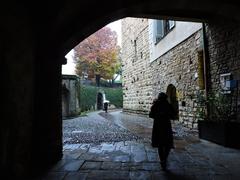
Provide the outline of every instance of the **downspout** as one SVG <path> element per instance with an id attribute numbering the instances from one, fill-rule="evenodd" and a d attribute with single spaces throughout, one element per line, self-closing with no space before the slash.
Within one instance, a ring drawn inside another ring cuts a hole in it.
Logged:
<path id="1" fill-rule="evenodd" d="M 203 40 L 203 55 L 204 71 L 204 81 L 205 91 L 206 99 L 208 99 L 209 87 L 208 82 L 210 77 L 209 68 L 210 70 L 209 65 L 210 65 L 209 58 L 208 43 L 206 35 L 206 27 L 204 21 L 202 24 Z M 209 118 L 209 105 L 207 102 L 206 109 L 206 117 Z"/>

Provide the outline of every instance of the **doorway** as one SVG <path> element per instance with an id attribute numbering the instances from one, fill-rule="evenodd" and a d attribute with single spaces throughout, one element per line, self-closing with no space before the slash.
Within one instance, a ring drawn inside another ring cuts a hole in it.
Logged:
<path id="1" fill-rule="evenodd" d="M 169 102 L 172 106 L 176 115 L 174 119 L 177 120 L 179 119 L 179 107 L 177 93 L 176 87 L 172 84 L 169 84 L 167 88 L 166 94 L 168 95 L 168 100 Z"/>
<path id="2" fill-rule="evenodd" d="M 97 110 L 102 110 L 103 108 L 103 94 L 99 92 L 97 95 Z"/>

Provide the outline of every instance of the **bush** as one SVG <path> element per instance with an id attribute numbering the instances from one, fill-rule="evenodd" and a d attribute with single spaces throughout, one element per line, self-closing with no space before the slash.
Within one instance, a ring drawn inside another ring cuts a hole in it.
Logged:
<path id="1" fill-rule="evenodd" d="M 207 101 L 209 104 L 211 116 L 211 119 L 221 121 L 229 121 L 235 114 L 232 108 L 232 99 L 231 94 L 225 94 L 218 92 L 210 92 L 208 96 L 208 101 Z"/>
<path id="2" fill-rule="evenodd" d="M 214 91 L 207 93 L 207 97 L 201 93 L 198 94 L 197 99 L 198 106 L 197 109 L 197 115 L 198 115 L 200 119 L 204 119 L 212 121 L 228 121 L 234 119 L 235 115 L 236 117 L 236 112 L 234 112 L 232 105 L 232 99 L 231 94 L 224 94 L 220 92 Z M 208 117 L 207 119 L 206 113 L 206 109 L 207 105 L 209 109 L 209 113 Z"/>

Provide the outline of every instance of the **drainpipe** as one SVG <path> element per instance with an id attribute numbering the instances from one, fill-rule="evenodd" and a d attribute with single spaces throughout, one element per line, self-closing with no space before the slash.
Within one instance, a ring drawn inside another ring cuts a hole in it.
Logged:
<path id="1" fill-rule="evenodd" d="M 203 53 L 204 69 L 204 80 L 205 90 L 206 98 L 208 99 L 209 86 L 208 85 L 208 78 L 210 78 L 209 67 L 210 64 L 209 59 L 208 42 L 207 43 L 206 30 L 205 23 L 202 23 L 203 40 Z M 207 102 L 206 113 L 207 119 L 209 116 L 209 105 Z"/>

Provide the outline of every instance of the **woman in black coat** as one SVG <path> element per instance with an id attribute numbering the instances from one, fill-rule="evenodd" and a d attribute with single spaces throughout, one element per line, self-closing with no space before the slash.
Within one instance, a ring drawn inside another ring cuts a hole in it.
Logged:
<path id="1" fill-rule="evenodd" d="M 154 147 L 158 147 L 158 150 L 159 156 L 163 170 L 166 170 L 166 165 L 168 156 L 171 149 L 172 148 L 174 148 L 173 143 L 173 134 L 171 125 L 171 121 L 174 117 L 174 112 L 172 106 L 168 103 L 167 99 L 167 95 L 162 92 L 158 94 L 158 99 L 154 101 L 150 112 L 149 117 L 154 119 L 153 125 L 152 136 L 152 146 Z"/>

